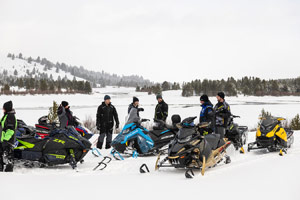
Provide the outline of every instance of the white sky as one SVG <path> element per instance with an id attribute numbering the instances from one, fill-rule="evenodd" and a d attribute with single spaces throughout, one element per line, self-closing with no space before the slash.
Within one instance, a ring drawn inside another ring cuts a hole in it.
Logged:
<path id="1" fill-rule="evenodd" d="M 5 55 L 9 52 L 15 53 L 22 52 L 25 56 L 44 57 L 54 61 L 66 62 L 67 64 L 82 65 L 89 69 L 105 71 L 122 75 L 138 74 L 155 81 L 188 81 L 198 78 L 225 78 L 229 76 L 240 77 L 246 75 L 258 76 L 264 78 L 280 78 L 300 76 L 300 1 L 294 0 L 225 0 L 221 1 L 209 0 L 97 0 L 18 0 L 0 0 L 0 53 Z"/>

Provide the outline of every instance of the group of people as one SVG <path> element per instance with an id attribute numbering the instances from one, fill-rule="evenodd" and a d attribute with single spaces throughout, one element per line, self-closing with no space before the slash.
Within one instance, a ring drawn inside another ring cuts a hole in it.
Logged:
<path id="1" fill-rule="evenodd" d="M 231 115 L 231 112 L 229 104 L 225 101 L 225 94 L 224 92 L 220 92 L 216 95 L 217 101 L 217 103 L 214 107 L 207 95 L 203 94 L 200 98 L 201 105 L 202 109 L 200 113 L 200 123 L 205 122 L 206 122 L 210 123 L 210 127 L 208 129 L 209 132 L 214 132 L 215 134 L 219 134 L 221 138 L 224 138 L 226 132 L 227 124 L 228 126 L 228 121 Z"/>
<path id="2" fill-rule="evenodd" d="M 100 132 L 100 136 L 99 136 L 97 144 L 97 148 L 102 149 L 105 137 L 106 137 L 106 140 L 105 149 L 109 149 L 111 148 L 112 136 L 114 126 L 114 122 L 116 123 L 115 128 L 118 130 L 120 122 L 119 124 L 118 114 L 116 108 L 112 105 L 111 101 L 111 97 L 109 95 L 105 95 L 104 100 L 100 106 L 98 108 L 96 118 L 96 122 L 97 128 Z M 155 110 L 154 119 L 165 121 L 167 121 L 166 120 L 168 116 L 168 104 L 163 100 L 162 95 L 157 95 L 157 99 L 158 103 L 156 106 Z M 139 100 L 137 97 L 133 97 L 133 101 L 132 102 L 128 107 L 128 114 L 132 113 L 136 113 L 136 114 L 139 118 L 139 112 L 144 110 L 142 109 L 144 108 L 139 108 Z"/>
<path id="3" fill-rule="evenodd" d="M 205 122 L 210 123 L 208 130 L 208 132 L 214 132 L 215 134 L 219 134 L 222 139 L 225 135 L 229 117 L 231 116 L 230 106 L 225 100 L 225 92 L 219 92 L 216 97 L 217 99 L 217 103 L 214 107 L 209 98 L 209 97 L 205 94 L 200 97 L 200 101 L 202 109 L 200 113 L 200 123 Z M 118 129 L 119 127 L 119 123 L 118 114 L 116 108 L 111 104 L 111 96 L 105 95 L 104 100 L 100 106 L 98 107 L 96 124 L 98 129 L 100 133 L 97 144 L 97 148 L 102 149 L 105 137 L 106 137 L 106 142 L 105 149 L 111 148 L 112 136 L 114 125 L 114 121 L 116 124 L 115 128 Z M 154 120 L 160 120 L 166 122 L 168 115 L 168 104 L 164 100 L 161 94 L 158 94 L 156 97 L 158 103 L 155 108 L 154 115 Z M 139 100 L 137 97 L 133 97 L 133 101 L 128 108 L 128 114 L 133 111 L 139 118 L 139 112 L 144 110 L 143 108 L 139 108 Z"/>
<path id="4" fill-rule="evenodd" d="M 9 101 L 3 104 L 3 112 L 4 114 L 0 121 L 0 171 L 13 171 L 13 151 L 15 140 L 15 132 L 17 128 L 17 120 L 15 116 L 15 112 L 12 101 Z M 222 139 L 225 134 L 228 121 L 231 113 L 229 104 L 225 100 L 225 95 L 223 92 L 219 92 L 216 97 L 218 102 L 214 108 L 207 95 L 201 95 L 200 100 L 202 109 L 200 115 L 200 123 L 205 122 L 210 123 L 209 131 L 219 135 Z M 114 127 L 117 129 L 119 128 L 119 122 L 117 110 L 111 103 L 111 97 L 108 95 L 104 95 L 104 100 L 98 108 L 96 118 L 96 126 L 100 133 L 97 144 L 97 148 L 102 149 L 105 137 L 106 139 L 105 149 L 111 149 L 112 136 Z M 67 101 L 62 101 L 57 111 L 58 116 L 60 123 L 60 128 L 64 128 L 68 126 L 76 126 L 76 120 Z M 164 100 L 161 94 L 156 96 L 157 102 L 154 113 L 154 119 L 166 122 L 168 115 L 168 105 Z M 135 113 L 139 118 L 139 112 L 144 110 L 143 108 L 139 108 L 139 100 L 137 97 L 133 97 L 133 101 L 128 108 L 128 114 Z M 6 166 L 4 170 L 4 157 L 6 160 Z"/>

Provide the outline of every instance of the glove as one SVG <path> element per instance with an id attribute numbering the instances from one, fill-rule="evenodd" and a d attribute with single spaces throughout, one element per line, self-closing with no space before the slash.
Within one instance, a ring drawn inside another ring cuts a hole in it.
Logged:
<path id="1" fill-rule="evenodd" d="M 145 108 L 138 108 L 138 111 L 142 111 L 143 113 L 144 109 Z"/>
<path id="2" fill-rule="evenodd" d="M 116 124 L 116 127 L 114 128 L 118 129 L 119 128 L 119 124 Z"/>

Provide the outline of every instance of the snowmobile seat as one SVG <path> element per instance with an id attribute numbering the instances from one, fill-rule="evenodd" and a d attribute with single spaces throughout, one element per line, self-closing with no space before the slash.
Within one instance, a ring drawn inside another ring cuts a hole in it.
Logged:
<path id="1" fill-rule="evenodd" d="M 205 140 L 209 143 L 213 150 L 214 150 L 220 147 L 225 144 L 224 140 L 220 138 L 220 135 L 218 134 L 209 134 L 205 136 Z"/>
<path id="2" fill-rule="evenodd" d="M 152 134 L 158 138 L 160 137 L 161 133 L 162 133 L 167 130 L 169 129 L 164 128 L 166 129 L 155 130 L 151 131 Z"/>

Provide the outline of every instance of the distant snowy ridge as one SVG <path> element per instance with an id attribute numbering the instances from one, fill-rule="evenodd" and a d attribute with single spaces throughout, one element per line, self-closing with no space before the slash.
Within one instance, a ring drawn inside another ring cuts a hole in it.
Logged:
<path id="1" fill-rule="evenodd" d="M 50 61 L 45 58 L 36 57 L 38 58 L 34 59 L 31 57 L 24 57 L 21 53 L 17 55 L 11 54 L 10 53 L 6 56 L 0 56 L 0 73 L 1 77 L 15 77 L 22 78 L 20 77 L 51 79 L 55 81 L 59 79 L 72 80 L 75 78 L 78 81 L 85 80 L 90 82 L 94 86 L 101 86 L 103 87 L 107 85 L 116 86 L 136 87 L 137 86 L 149 86 L 154 84 L 140 76 L 135 75 L 127 76 L 123 76 L 112 74 L 102 71 L 100 72 L 88 70 L 81 66 L 79 67 L 57 62 L 55 63 Z"/>

